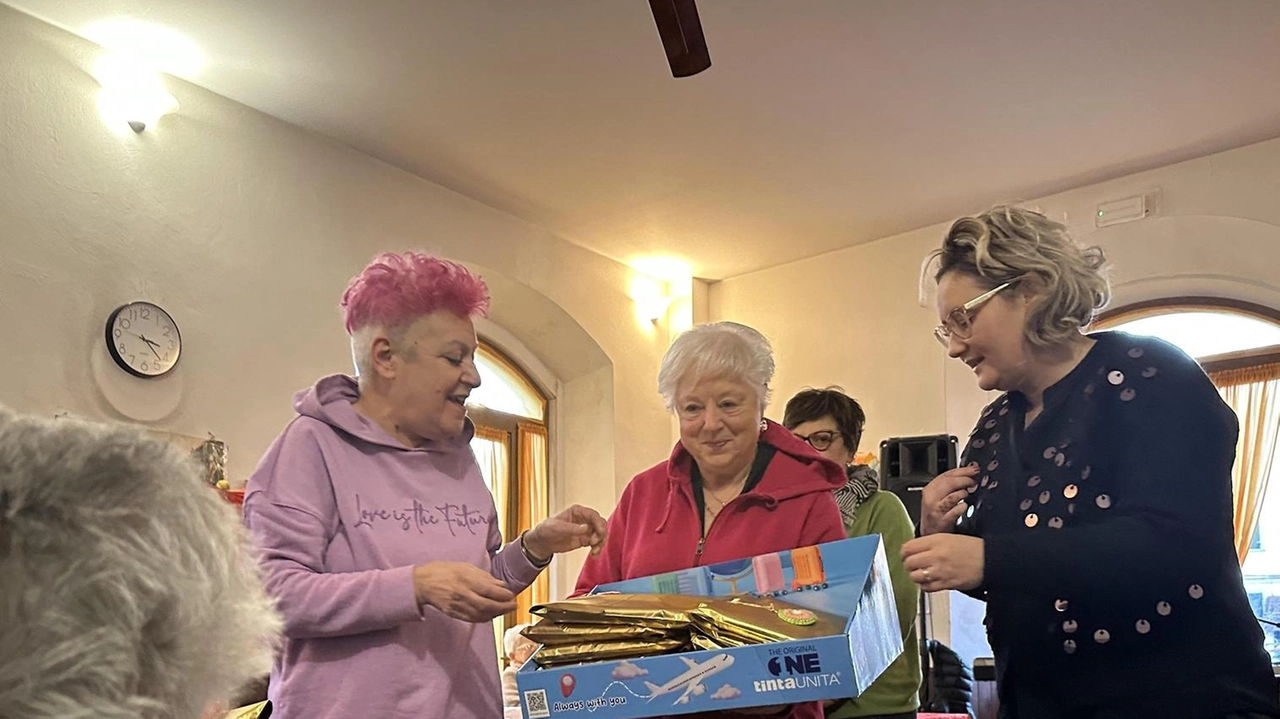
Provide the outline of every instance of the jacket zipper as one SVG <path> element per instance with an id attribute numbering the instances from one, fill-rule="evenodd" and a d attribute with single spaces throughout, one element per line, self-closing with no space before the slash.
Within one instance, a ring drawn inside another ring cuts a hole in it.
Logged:
<path id="1" fill-rule="evenodd" d="M 694 562 L 694 566 L 701 566 L 701 558 L 708 538 L 714 526 L 715 521 L 713 518 L 712 525 L 707 527 L 705 533 L 700 538 L 696 546 Z M 722 514 L 725 509 L 722 508 Z"/>
<path id="2" fill-rule="evenodd" d="M 705 532 L 698 542 L 695 552 L 694 566 L 700 566 L 701 558 L 708 538 L 713 529 L 716 522 L 736 503 L 746 494 L 740 494 L 722 507 L 721 512 L 712 520 L 711 525 L 707 527 Z"/>

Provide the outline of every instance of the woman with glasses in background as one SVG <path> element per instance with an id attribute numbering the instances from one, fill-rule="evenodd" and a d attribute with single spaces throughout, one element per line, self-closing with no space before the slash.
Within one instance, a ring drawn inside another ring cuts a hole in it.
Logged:
<path id="1" fill-rule="evenodd" d="M 1280 713 L 1269 657 L 1243 588 L 1233 541 L 1232 469 L 1238 431 L 1237 420 L 1195 361 L 1164 341 L 1114 332 L 1082 333 L 1110 296 L 1101 249 L 1077 247 L 1062 225 L 1034 212 L 1008 206 L 954 222 L 935 257 L 940 326 L 934 331 L 949 353 L 972 369 L 980 389 L 1004 393 L 982 411 L 958 469 L 938 475 L 922 493 L 921 538 L 907 542 L 902 553 L 912 579 L 928 591 L 957 589 L 987 601 L 987 633 L 995 655 L 1002 718 L 1069 719 L 1278 717 Z"/>
<path id="2" fill-rule="evenodd" d="M 903 564 L 900 554 L 903 544 L 914 536 L 914 526 L 902 501 L 892 492 L 880 490 L 876 472 L 869 465 L 854 463 L 866 419 L 865 414 L 859 403 L 834 386 L 823 389 L 805 389 L 790 399 L 785 406 L 783 425 L 824 456 L 846 469 L 847 482 L 833 492 L 848 537 L 880 534 L 883 540 L 903 638 L 904 652 L 858 698 L 831 703 L 825 714 L 830 719 L 907 719 L 917 716 L 921 678 L 920 655 L 915 628 L 919 594 Z"/>

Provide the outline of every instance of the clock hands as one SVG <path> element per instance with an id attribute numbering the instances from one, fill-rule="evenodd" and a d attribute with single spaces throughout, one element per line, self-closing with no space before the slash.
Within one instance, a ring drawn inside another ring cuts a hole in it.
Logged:
<path id="1" fill-rule="evenodd" d="M 138 337 L 147 344 L 149 349 L 153 352 L 157 359 L 162 359 L 156 349 L 159 345 L 159 344 L 147 338 L 143 335 L 135 333 L 130 333 Z"/>

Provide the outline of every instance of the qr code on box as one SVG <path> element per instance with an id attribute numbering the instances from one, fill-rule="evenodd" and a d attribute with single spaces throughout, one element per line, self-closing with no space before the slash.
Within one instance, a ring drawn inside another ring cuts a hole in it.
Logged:
<path id="1" fill-rule="evenodd" d="M 545 719 L 550 716 L 546 692 L 544 689 L 525 691 L 524 694 L 528 719 Z"/>

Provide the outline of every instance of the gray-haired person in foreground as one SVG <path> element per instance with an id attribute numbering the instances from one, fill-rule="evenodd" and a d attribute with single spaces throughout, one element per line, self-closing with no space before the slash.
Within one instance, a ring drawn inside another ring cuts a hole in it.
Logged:
<path id="1" fill-rule="evenodd" d="M 194 466 L 181 453 L 135 429 L 63 419 L 56 421 L 20 416 L 0 407 L 0 719 L 195 719 L 213 702 L 225 699 L 247 680 L 268 672 L 280 620 L 263 590 L 246 536 L 232 508 L 200 479 Z"/>

